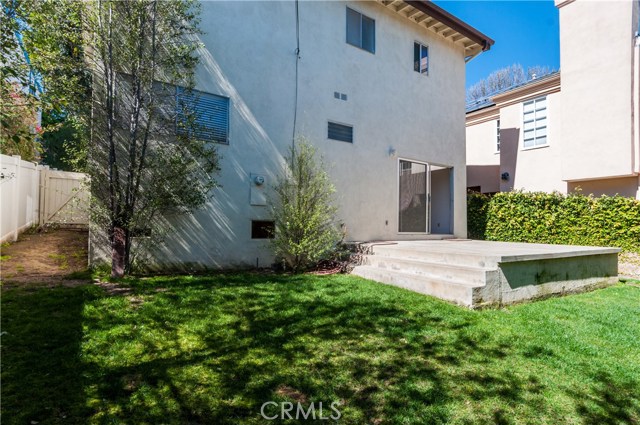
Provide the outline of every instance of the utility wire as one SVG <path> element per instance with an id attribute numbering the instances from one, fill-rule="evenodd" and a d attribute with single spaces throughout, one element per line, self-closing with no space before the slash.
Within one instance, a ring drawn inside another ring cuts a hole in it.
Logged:
<path id="1" fill-rule="evenodd" d="M 296 33 L 296 48 L 295 53 L 296 57 L 295 68 L 295 79 L 294 102 L 293 128 L 292 133 L 292 141 L 291 163 L 292 169 L 294 165 L 295 153 L 295 146 L 296 130 L 297 120 L 298 98 L 298 89 L 299 81 L 298 83 L 300 52 L 300 41 L 299 28 L 300 24 L 299 13 L 299 0 L 295 0 Z"/>

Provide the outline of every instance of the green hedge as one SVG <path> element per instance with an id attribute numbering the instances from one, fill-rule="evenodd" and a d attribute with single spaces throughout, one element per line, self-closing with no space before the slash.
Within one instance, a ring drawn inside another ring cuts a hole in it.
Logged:
<path id="1" fill-rule="evenodd" d="M 640 252 L 640 200 L 618 196 L 604 196 L 597 198 L 580 194 L 565 195 L 557 193 L 531 192 L 515 192 L 499 193 L 490 198 L 484 195 L 468 194 L 468 205 L 469 237 L 474 238 L 501 241 L 528 242 L 619 247 L 627 251 Z"/>
<path id="2" fill-rule="evenodd" d="M 489 196 L 475 192 L 468 192 L 467 197 L 467 228 L 468 238 L 475 239 L 485 239 L 487 220 L 487 208 L 490 200 Z"/>

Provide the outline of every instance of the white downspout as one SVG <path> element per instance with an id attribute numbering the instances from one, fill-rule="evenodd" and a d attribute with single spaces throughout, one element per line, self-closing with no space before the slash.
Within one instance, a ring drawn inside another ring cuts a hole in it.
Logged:
<path id="1" fill-rule="evenodd" d="M 635 37 L 635 43 L 633 53 L 633 84 L 632 82 L 633 102 L 632 116 L 633 124 L 632 123 L 633 130 L 632 136 L 633 138 L 633 150 L 634 154 L 633 161 L 633 172 L 640 175 L 640 32 L 636 32 Z M 636 194 L 636 199 L 640 199 L 640 176 L 638 178 L 638 188 Z"/>

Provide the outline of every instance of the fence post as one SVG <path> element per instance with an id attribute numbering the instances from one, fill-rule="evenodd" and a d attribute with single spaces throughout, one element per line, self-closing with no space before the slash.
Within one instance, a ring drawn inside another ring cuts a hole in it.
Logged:
<path id="1" fill-rule="evenodd" d="M 40 207 L 40 211 L 39 225 L 46 225 L 46 213 L 48 193 L 48 174 L 49 166 L 43 166 L 40 172 Z"/>
<path id="2" fill-rule="evenodd" d="M 20 213 L 19 209 L 20 203 L 21 169 L 21 155 L 14 155 L 12 156 L 15 160 L 17 165 L 16 168 L 15 180 L 16 184 L 14 192 L 14 197 L 13 201 L 14 209 L 13 207 L 14 215 L 14 229 L 12 241 L 17 241 L 18 237 L 19 221 Z"/>
<path id="3" fill-rule="evenodd" d="M 31 180 L 31 192 L 34 199 L 32 206 L 31 214 L 31 218 L 32 226 L 38 224 L 38 220 L 39 200 L 40 200 L 39 195 L 39 165 L 34 162 L 34 173 Z"/>

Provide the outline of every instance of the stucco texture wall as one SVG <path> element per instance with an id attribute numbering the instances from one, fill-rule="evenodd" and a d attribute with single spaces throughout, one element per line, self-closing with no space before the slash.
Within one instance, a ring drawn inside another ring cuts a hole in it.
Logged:
<path id="1" fill-rule="evenodd" d="M 398 235 L 398 158 L 404 158 L 453 167 L 454 234 L 466 237 L 464 102 L 465 65 L 463 48 L 397 15 L 376 2 L 299 2 L 300 48 L 296 135 L 307 137 L 324 157 L 337 190 L 340 220 L 346 224 L 349 240 L 418 238 L 425 235 Z M 196 269 L 265 266 L 273 260 L 266 240 L 251 240 L 251 220 L 270 219 L 269 202 L 252 206 L 252 194 L 266 195 L 285 165 L 284 158 L 292 142 L 294 114 L 296 110 L 296 11 L 294 2 L 216 2 L 202 3 L 202 62 L 197 75 L 197 89 L 230 98 L 230 119 L 229 144 L 217 147 L 221 157 L 220 187 L 215 189 L 211 202 L 192 216 L 167 218 L 165 225 L 169 235 L 154 253 L 154 262 L 164 268 Z M 376 20 L 376 50 L 373 54 L 346 43 L 346 5 Z M 354 143 L 346 143 L 327 139 L 328 120 L 354 125 Z M 415 39 L 429 47 L 429 76 L 413 71 L 413 44 Z M 253 182 L 252 175 L 264 175 L 266 184 L 258 188 Z M 347 101 L 334 99 L 334 91 L 347 94 Z M 389 156 L 390 147 L 395 150 L 396 156 Z"/>
<path id="2" fill-rule="evenodd" d="M 638 30 L 637 11 L 638 1 L 615 1 L 607 2 L 575 1 L 560 8 L 560 37 L 563 103 L 561 137 L 563 141 L 563 160 L 562 179 L 573 180 L 629 176 L 633 173 L 632 154 L 632 61 L 634 32 Z"/>
<path id="3" fill-rule="evenodd" d="M 467 175 L 467 187 L 475 187 L 480 186 L 481 192 L 486 193 L 498 192 L 500 189 L 500 152 L 497 151 L 497 119 L 491 119 L 491 120 L 471 125 L 466 128 Z"/>
<path id="4" fill-rule="evenodd" d="M 522 127 L 523 117 L 523 106 L 521 102 L 510 105 L 501 109 L 501 142 L 502 148 L 500 173 L 509 172 L 509 180 L 501 182 L 501 191 L 517 190 L 538 191 L 566 193 L 567 187 L 566 182 L 562 181 L 562 155 L 561 146 L 563 142 L 559 139 L 560 109 L 561 97 L 560 93 L 554 93 L 546 96 L 547 100 L 547 144 L 536 148 L 524 148 Z"/>

